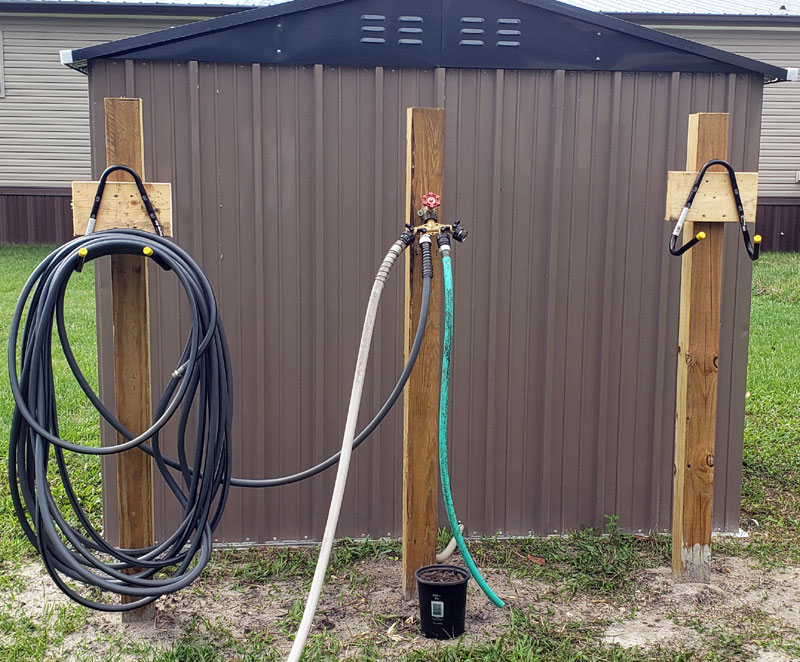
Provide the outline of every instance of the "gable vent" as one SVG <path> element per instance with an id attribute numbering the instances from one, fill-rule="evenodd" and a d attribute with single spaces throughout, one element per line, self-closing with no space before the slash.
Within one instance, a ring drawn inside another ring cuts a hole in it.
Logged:
<path id="1" fill-rule="evenodd" d="M 420 16 L 411 16 L 405 15 L 399 17 L 399 24 L 398 33 L 400 36 L 398 40 L 398 45 L 412 45 L 414 46 L 423 44 L 422 36 L 424 19 Z"/>
<path id="2" fill-rule="evenodd" d="M 482 26 L 485 22 L 485 18 L 470 16 L 461 18 L 461 22 L 462 26 L 460 30 L 461 38 L 459 42 L 459 46 L 484 46 L 484 42 L 483 38 L 485 31 Z"/>
<path id="3" fill-rule="evenodd" d="M 369 44 L 385 44 L 386 40 L 385 35 L 386 27 L 381 23 L 385 23 L 385 16 L 378 14 L 366 14 L 361 16 L 362 25 L 361 26 L 361 34 L 360 43 Z"/>
<path id="4" fill-rule="evenodd" d="M 520 47 L 522 33 L 520 28 L 522 21 L 517 18 L 497 18 L 498 28 L 496 32 L 497 39 L 496 44 L 497 47 Z"/>

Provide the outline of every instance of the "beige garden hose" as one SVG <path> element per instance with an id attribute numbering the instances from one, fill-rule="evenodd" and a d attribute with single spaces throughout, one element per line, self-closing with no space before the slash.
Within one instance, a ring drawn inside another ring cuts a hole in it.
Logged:
<path id="1" fill-rule="evenodd" d="M 380 298 L 385 281 L 397 258 L 407 246 L 402 240 L 398 240 L 388 252 L 379 269 L 374 282 L 367 308 L 357 359 L 355 373 L 342 444 L 341 454 L 331 502 L 318 560 L 302 619 L 288 657 L 288 662 L 299 662 L 316 612 L 329 562 L 343 499 L 350 461 L 371 343 Z M 423 255 L 423 276 L 426 262 L 432 275 L 431 240 L 429 236 L 423 234 L 420 238 L 420 244 Z M 427 279 L 429 293 L 430 274 Z"/>

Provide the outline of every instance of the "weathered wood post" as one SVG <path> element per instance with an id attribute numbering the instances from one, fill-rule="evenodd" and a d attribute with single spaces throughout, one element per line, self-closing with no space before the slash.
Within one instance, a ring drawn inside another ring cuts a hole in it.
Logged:
<path id="1" fill-rule="evenodd" d="M 111 255 L 114 367 L 116 416 L 125 427 L 137 434 L 151 426 L 151 392 L 148 279 L 146 256 Z M 147 547 L 154 543 L 152 459 L 141 450 L 133 449 L 116 456 L 120 548 L 126 549 Z M 141 99 L 125 98 L 108 98 L 104 100 L 106 156 L 107 165 L 125 165 L 134 169 L 144 181 L 144 158 Z M 124 172 L 114 172 L 109 176 L 97 220 L 95 231 L 113 228 L 134 228 L 153 231 L 150 220 L 139 200 L 139 194 L 134 183 L 122 182 L 127 176 Z M 97 182 L 74 182 L 73 187 L 73 214 L 75 235 L 85 233 L 89 209 L 94 199 Z M 157 212 L 166 236 L 171 236 L 170 188 L 168 184 L 146 184 L 146 188 Z M 151 620 L 155 614 L 155 606 L 152 604 L 123 614 L 123 622 Z M 123 602 L 134 600 L 123 595 Z M 126 440 L 119 436 L 120 444 Z"/>
<path id="2" fill-rule="evenodd" d="M 728 173 L 713 172 L 718 166 L 707 172 L 684 227 L 684 236 L 690 237 L 704 231 L 706 238 L 682 255 L 682 261 L 678 350 L 673 506 L 673 548 L 672 565 L 673 575 L 692 581 L 709 582 L 710 571 L 719 342 L 723 249 L 723 221 L 738 221 Z M 725 113 L 699 113 L 690 115 L 687 152 L 687 172 L 669 172 L 667 219 L 674 222 L 678 217 L 699 170 L 711 159 L 727 159 L 729 115 Z M 754 219 L 757 182 L 757 173 L 736 173 L 747 217 Z"/>
<path id="3" fill-rule="evenodd" d="M 404 399 L 403 535 L 402 542 L 403 590 L 405 599 L 413 599 L 418 593 L 414 573 L 419 567 L 434 563 L 437 528 L 436 520 L 438 481 L 438 409 L 440 374 L 440 325 L 441 289 L 435 275 L 432 284 L 428 318 L 425 336 L 415 367 L 405 388 Z M 407 139 L 406 222 L 419 226 L 420 220 L 416 212 L 421 207 L 422 195 L 429 191 L 441 194 L 443 180 L 444 108 L 408 108 L 407 113 Z M 405 289 L 405 322 L 404 337 L 405 357 L 408 358 L 419 318 L 422 292 L 422 258 L 416 241 L 406 250 Z"/>

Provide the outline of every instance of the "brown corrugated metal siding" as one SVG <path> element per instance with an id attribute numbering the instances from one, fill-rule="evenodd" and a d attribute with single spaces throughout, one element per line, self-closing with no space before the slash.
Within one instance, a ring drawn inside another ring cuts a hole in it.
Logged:
<path id="1" fill-rule="evenodd" d="M 759 202 L 757 209 L 757 220 L 756 231 L 763 236 L 762 251 L 795 252 L 800 252 L 800 199 L 794 198 L 773 198 Z"/>
<path id="2" fill-rule="evenodd" d="M 64 243 L 72 238 L 72 226 L 71 193 L 69 189 L 0 187 L 0 243 L 25 243 L 29 244 L 48 243 Z"/>
<path id="3" fill-rule="evenodd" d="M 90 90 L 95 172 L 104 164 L 102 97 L 123 95 L 144 97 L 148 179 L 174 182 L 176 240 L 196 256 L 216 289 L 230 340 L 236 378 L 235 475 L 280 475 L 302 468 L 338 450 L 364 309 L 377 265 L 403 225 L 405 110 L 409 105 L 446 107 L 444 216 L 461 219 L 470 230 L 468 243 L 454 247 L 456 313 L 451 450 L 455 504 L 470 534 L 544 534 L 604 524 L 604 514 L 618 514 L 625 530 L 666 530 L 670 520 L 680 263 L 665 250 L 670 229 L 663 219 L 666 170 L 684 168 L 687 117 L 696 110 L 732 112 L 730 159 L 737 169 L 757 169 L 762 79 L 751 75 L 311 67 L 95 60 L 91 63 Z M 751 266 L 734 227 L 729 229 L 724 272 L 714 524 L 716 529 L 738 529 Z M 402 415 L 398 407 L 355 457 L 339 528 L 340 536 L 400 534 Z M 303 540 L 321 537 L 334 476 L 332 472 L 299 485 L 268 491 L 234 491 L 216 538 L 228 541 Z M 402 367 L 402 279 L 398 271 L 386 286 L 362 409 L 362 422 L 378 408 Z M 186 327 L 174 278 L 157 273 L 153 289 L 153 372 L 157 383 L 172 371 Z M 156 504 L 161 536 L 175 511 L 159 487 Z M 104 314 L 100 335 L 104 374 L 110 375 L 110 323 Z M 108 284 L 99 268 L 101 300 L 108 304 Z"/>

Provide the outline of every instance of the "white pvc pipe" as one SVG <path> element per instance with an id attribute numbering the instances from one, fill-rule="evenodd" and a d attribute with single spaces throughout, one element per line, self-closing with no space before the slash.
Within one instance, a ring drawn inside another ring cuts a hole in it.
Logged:
<path id="1" fill-rule="evenodd" d="M 386 279 L 396 259 L 406 247 L 399 239 L 388 252 L 377 273 L 368 304 L 359 348 L 355 372 L 334 489 L 319 556 L 303 616 L 286 662 L 299 662 L 315 615 L 329 561 L 344 494 L 354 438 L 373 331 L 380 297 Z"/>

